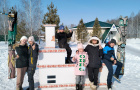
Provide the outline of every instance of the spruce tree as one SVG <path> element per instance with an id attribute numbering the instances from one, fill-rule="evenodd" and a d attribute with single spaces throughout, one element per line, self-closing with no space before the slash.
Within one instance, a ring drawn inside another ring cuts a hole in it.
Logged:
<path id="1" fill-rule="evenodd" d="M 99 23 L 98 18 L 96 18 L 93 26 L 93 31 L 91 35 L 94 36 L 96 36 L 101 39 L 101 27 Z"/>
<path id="2" fill-rule="evenodd" d="M 77 40 L 81 42 L 82 43 L 88 42 L 87 41 L 87 39 L 88 33 L 86 29 L 87 29 L 83 22 L 83 19 L 81 19 L 77 27 L 76 33 L 77 37 Z"/>
<path id="3" fill-rule="evenodd" d="M 64 31 L 65 33 L 69 34 L 70 32 L 67 26 L 65 26 Z M 72 39 L 70 38 L 68 38 L 67 41 L 68 42 Z"/>
<path id="4" fill-rule="evenodd" d="M 51 1 L 51 4 L 47 7 L 48 11 L 44 16 L 44 18 L 42 22 L 44 24 L 54 24 L 58 25 L 56 27 L 56 31 L 59 27 L 60 19 L 58 14 L 57 16 L 57 8 L 54 8 L 54 5 Z M 42 30 L 43 31 L 45 32 L 45 27 L 42 25 L 41 24 Z"/>

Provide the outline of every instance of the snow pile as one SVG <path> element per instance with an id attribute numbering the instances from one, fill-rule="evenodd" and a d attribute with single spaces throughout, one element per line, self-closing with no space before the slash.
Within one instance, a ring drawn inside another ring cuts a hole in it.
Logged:
<path id="1" fill-rule="evenodd" d="M 136 44 L 140 43 L 140 38 L 133 38 L 131 39 L 127 39 L 126 42 L 128 44 L 135 44 L 138 43 Z"/>
<path id="2" fill-rule="evenodd" d="M 140 86 L 140 72 L 139 74 L 140 68 L 139 64 L 140 62 L 140 48 L 136 46 L 139 46 L 140 39 L 129 39 L 127 40 L 126 51 L 126 55 L 125 66 L 125 70 L 124 75 L 121 79 L 121 83 L 119 83 L 115 81 L 113 87 L 114 89 L 112 90 L 139 90 Z"/>
<path id="3" fill-rule="evenodd" d="M 8 79 L 8 45 L 3 42 L 0 42 L 0 90 L 5 90 L 3 89 L 8 90 L 14 90 L 15 88 L 15 82 L 16 84 L 15 79 L 10 79 L 12 80 Z"/>
<path id="4" fill-rule="evenodd" d="M 140 39 L 139 38 L 133 39 L 135 38 L 131 39 L 127 39 L 126 44 L 127 42 L 127 46 L 136 48 L 136 49 L 140 50 Z"/>

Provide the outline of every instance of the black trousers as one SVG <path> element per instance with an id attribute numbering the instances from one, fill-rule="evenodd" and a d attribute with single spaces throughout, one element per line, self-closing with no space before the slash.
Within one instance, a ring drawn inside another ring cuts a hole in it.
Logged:
<path id="1" fill-rule="evenodd" d="M 98 82 L 98 78 L 99 68 L 88 67 L 88 75 L 90 82 L 94 82 L 94 86 L 95 84 L 97 87 Z"/>
<path id="2" fill-rule="evenodd" d="M 113 65 L 113 63 L 108 60 L 104 59 L 104 61 L 103 61 L 107 67 L 109 72 L 108 71 L 107 84 L 109 85 L 113 84 L 112 83 L 113 69 L 112 63 Z M 118 78 L 122 67 L 122 63 L 118 61 L 117 62 L 115 65 L 117 65 L 117 67 L 115 73 L 115 74 Z"/>
<path id="3" fill-rule="evenodd" d="M 59 48 L 65 48 L 67 52 L 67 60 L 71 60 L 70 59 L 72 52 L 72 51 L 68 44 L 62 45 L 63 44 L 59 44 Z"/>
<path id="4" fill-rule="evenodd" d="M 65 48 L 67 52 L 67 60 L 70 60 L 71 55 L 72 51 L 70 47 L 68 46 Z"/>
<path id="5" fill-rule="evenodd" d="M 30 67 L 28 69 L 28 78 L 29 86 L 29 90 L 34 90 L 34 77 L 35 69 Z"/>

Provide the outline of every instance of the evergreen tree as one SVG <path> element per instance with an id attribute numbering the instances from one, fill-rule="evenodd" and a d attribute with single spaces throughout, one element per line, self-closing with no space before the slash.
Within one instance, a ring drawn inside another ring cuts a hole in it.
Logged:
<path id="1" fill-rule="evenodd" d="M 51 4 L 47 7 L 48 11 L 44 16 L 44 18 L 42 22 L 44 24 L 54 24 L 58 25 L 56 27 L 56 31 L 59 27 L 60 19 L 58 14 L 57 16 L 57 8 L 54 8 L 54 5 L 51 1 Z M 42 25 L 41 24 L 42 30 L 43 31 L 45 31 L 45 27 Z"/>
<path id="2" fill-rule="evenodd" d="M 64 31 L 65 33 L 69 34 L 70 32 L 67 26 L 65 26 Z M 72 39 L 70 38 L 68 38 L 67 41 L 68 42 Z"/>
<path id="3" fill-rule="evenodd" d="M 96 36 L 101 39 L 101 27 L 99 23 L 98 18 L 96 18 L 93 26 L 93 31 L 91 35 L 94 36 Z"/>
<path id="4" fill-rule="evenodd" d="M 83 22 L 83 19 L 81 19 L 77 27 L 76 33 L 77 37 L 78 42 L 79 41 L 81 41 L 81 43 L 83 43 L 87 42 L 87 39 L 88 33 L 86 29 L 87 29 Z"/>

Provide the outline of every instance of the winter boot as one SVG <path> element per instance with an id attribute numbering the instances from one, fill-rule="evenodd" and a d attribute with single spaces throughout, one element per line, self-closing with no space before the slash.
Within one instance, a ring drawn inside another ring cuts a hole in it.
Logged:
<path id="1" fill-rule="evenodd" d="M 67 57 L 66 62 L 67 63 L 69 64 L 74 63 L 72 62 L 70 57 Z"/>
<path id="2" fill-rule="evenodd" d="M 96 84 L 95 86 L 94 83 L 95 82 L 90 82 L 90 87 L 92 90 L 96 90 L 97 88 Z"/>
<path id="3" fill-rule="evenodd" d="M 91 89 L 93 90 L 97 90 L 97 86 L 96 85 L 92 85 Z"/>
<path id="4" fill-rule="evenodd" d="M 83 85 L 81 84 L 79 84 L 79 90 L 83 90 Z"/>
<path id="5" fill-rule="evenodd" d="M 91 89 L 94 83 L 92 82 L 90 82 L 90 87 Z"/>
<path id="6" fill-rule="evenodd" d="M 109 84 L 108 85 L 107 84 L 108 90 L 112 90 L 111 84 Z"/>
<path id="7" fill-rule="evenodd" d="M 94 84 L 92 88 L 94 89 L 92 90 L 97 90 L 97 86 L 95 85 Z"/>
<path id="8" fill-rule="evenodd" d="M 68 64 L 69 63 L 67 59 L 65 60 L 65 64 Z"/>
<path id="9" fill-rule="evenodd" d="M 29 90 L 29 86 L 28 88 L 25 90 Z"/>
<path id="10" fill-rule="evenodd" d="M 79 90 L 79 84 L 76 84 L 76 90 Z"/>
<path id="11" fill-rule="evenodd" d="M 113 75 L 114 78 L 120 82 L 119 76 Z"/>
<path id="12" fill-rule="evenodd" d="M 69 59 L 68 59 L 68 63 L 74 63 Z"/>

